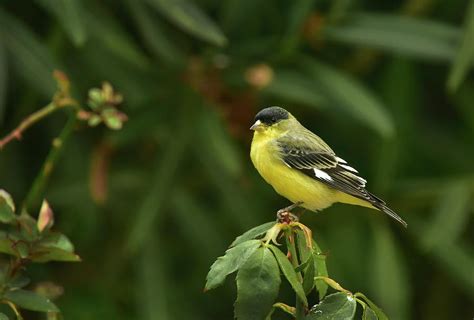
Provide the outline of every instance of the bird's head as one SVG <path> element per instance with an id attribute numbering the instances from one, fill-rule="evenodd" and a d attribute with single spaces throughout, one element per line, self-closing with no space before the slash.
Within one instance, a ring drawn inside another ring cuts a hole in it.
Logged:
<path id="1" fill-rule="evenodd" d="M 264 109 L 257 113 L 254 120 L 255 120 L 254 124 L 249 128 L 257 133 L 274 133 L 283 132 L 288 129 L 292 122 L 297 120 L 286 110 L 282 108 L 276 106 L 272 106 Z"/>

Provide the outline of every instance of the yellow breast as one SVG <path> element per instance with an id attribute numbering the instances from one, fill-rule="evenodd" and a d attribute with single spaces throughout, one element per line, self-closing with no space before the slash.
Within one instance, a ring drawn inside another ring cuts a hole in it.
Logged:
<path id="1" fill-rule="evenodd" d="M 277 146 L 275 143 L 275 138 L 270 135 L 256 131 L 253 138 L 250 156 L 255 167 L 262 177 L 274 188 L 276 192 L 294 203 L 301 201 L 303 203 L 302 207 L 314 211 L 323 209 L 338 201 L 338 197 L 340 192 L 321 183 L 292 168 L 288 167 L 279 157 Z"/>

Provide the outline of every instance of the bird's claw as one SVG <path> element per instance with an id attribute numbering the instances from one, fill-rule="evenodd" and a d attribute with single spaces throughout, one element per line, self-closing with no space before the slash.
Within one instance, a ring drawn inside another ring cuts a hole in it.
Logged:
<path id="1" fill-rule="evenodd" d="M 277 211 L 277 222 L 286 224 L 290 224 L 292 222 L 298 222 L 299 220 L 298 216 L 295 215 L 289 211 L 285 208 Z"/>

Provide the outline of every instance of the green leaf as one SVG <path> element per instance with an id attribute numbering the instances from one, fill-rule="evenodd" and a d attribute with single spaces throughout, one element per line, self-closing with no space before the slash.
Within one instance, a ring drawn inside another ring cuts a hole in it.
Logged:
<path id="1" fill-rule="evenodd" d="M 223 46 L 227 43 L 227 39 L 215 23 L 206 16 L 193 2 L 185 0 L 147 0 L 150 4 L 175 24 L 184 30 L 202 39 L 219 46 Z"/>
<path id="2" fill-rule="evenodd" d="M 237 274 L 237 299 L 235 303 L 235 316 L 237 320 L 262 320 L 268 315 L 278 294 L 279 288 L 281 282 L 278 264 L 272 252 L 267 247 L 260 247 L 251 255 L 247 261 L 239 270 Z"/>
<path id="3" fill-rule="evenodd" d="M 457 28 L 446 24 L 404 16 L 397 15 L 360 13 L 352 15 L 344 24 L 335 26 L 327 26 L 323 31 L 327 39 L 333 41 L 347 44 L 386 50 L 396 54 L 402 54 L 418 58 L 450 61 L 455 55 L 455 45 L 459 42 L 460 30 Z"/>
<path id="4" fill-rule="evenodd" d="M 446 185 L 444 192 L 441 195 L 434 213 L 432 221 L 424 231 L 421 238 L 423 245 L 426 250 L 435 250 L 446 243 L 455 241 L 465 228 L 469 218 L 471 207 L 472 193 L 470 184 L 464 180 L 460 180 Z"/>
<path id="5" fill-rule="evenodd" d="M 20 289 L 16 290 L 9 291 L 4 294 L 4 298 L 25 309 L 34 311 L 45 312 L 59 312 L 59 310 L 55 304 L 48 299 L 34 292 Z"/>
<path id="6" fill-rule="evenodd" d="M 0 222 L 5 223 L 9 223 L 15 220 L 15 212 L 14 214 L 15 208 L 14 203 L 12 198 L 5 190 L 1 189 L 0 190 Z"/>
<path id="7" fill-rule="evenodd" d="M 165 62 L 169 63 L 182 65 L 185 61 L 185 57 L 184 55 L 166 32 L 162 21 L 153 16 L 151 12 L 147 9 L 142 1 L 129 0 L 125 2 L 130 8 L 130 12 L 133 17 L 135 22 L 144 41 L 150 51 Z"/>
<path id="8" fill-rule="evenodd" d="M 257 249 L 261 244 L 261 240 L 249 240 L 227 250 L 224 256 L 219 257 L 212 265 L 208 274 L 206 280 L 205 290 L 209 290 L 214 288 L 222 284 L 227 276 L 228 275 L 238 270 Z"/>
<path id="9" fill-rule="evenodd" d="M 133 40 L 129 33 L 123 28 L 119 21 L 109 14 L 98 8 L 90 5 L 84 15 L 86 25 L 88 28 L 88 32 L 94 40 L 116 56 L 126 61 L 140 70 L 146 70 L 149 64 L 149 60 Z M 106 37 L 102 35 L 107 35 Z"/>
<path id="10" fill-rule="evenodd" d="M 313 12 L 315 0 L 301 0 L 299 1 L 293 1 L 291 7 L 287 13 L 288 21 L 285 27 L 286 29 L 280 44 L 282 55 L 287 55 L 290 53 L 294 52 L 302 38 L 301 36 L 304 25 L 307 21 L 307 17 Z"/>
<path id="11" fill-rule="evenodd" d="M 4 313 L 0 313 L 0 320 L 9 320 L 9 319 Z"/>
<path id="12" fill-rule="evenodd" d="M 15 256 L 17 255 L 16 251 L 13 249 L 14 245 L 14 242 L 10 239 L 5 236 L 7 235 L 2 235 L 2 236 L 0 239 L 0 252 L 3 253 Z"/>
<path id="13" fill-rule="evenodd" d="M 321 109 L 328 105 L 327 99 L 318 87 L 315 86 L 313 80 L 305 74 L 289 70 L 276 70 L 272 80 L 269 85 L 263 88 L 262 92 L 277 98 L 288 100 L 290 102 L 295 102 Z"/>
<path id="14" fill-rule="evenodd" d="M 156 157 L 156 162 L 154 172 L 151 177 L 152 183 L 137 209 L 137 212 L 132 222 L 131 230 L 127 242 L 127 251 L 134 252 L 143 245 L 149 235 L 152 231 L 153 223 L 163 208 L 167 200 L 169 193 L 170 187 L 177 172 L 185 150 L 187 146 L 190 135 L 188 132 L 189 129 L 187 117 L 183 117 L 175 132 L 173 141 L 166 145 L 163 153 L 160 152 Z M 188 118 L 192 112 L 187 111 Z"/>
<path id="15" fill-rule="evenodd" d="M 17 273 L 10 279 L 9 280 L 6 284 L 7 285 L 9 289 L 18 289 L 22 288 L 26 286 L 30 283 L 30 278 L 21 273 Z"/>
<path id="16" fill-rule="evenodd" d="M 356 300 L 352 296 L 345 293 L 339 292 L 327 296 L 318 304 L 313 307 L 308 315 L 304 320 L 349 320 L 353 319 L 355 314 L 356 308 Z"/>
<path id="17" fill-rule="evenodd" d="M 386 224 L 382 224 L 374 226 L 373 253 L 371 264 L 373 269 L 371 275 L 371 284 L 373 294 L 377 296 L 379 302 L 392 317 L 398 319 L 404 319 L 408 317 L 408 313 L 410 309 L 410 293 L 408 275 L 405 263 L 406 259 L 403 256 L 396 239 Z"/>
<path id="18" fill-rule="evenodd" d="M 274 221 L 270 222 L 268 222 L 253 228 L 247 231 L 243 234 L 239 236 L 231 243 L 230 247 L 236 246 L 246 241 L 257 238 L 267 232 L 271 227 L 275 225 Z"/>
<path id="19" fill-rule="evenodd" d="M 201 151 L 213 155 L 220 155 L 215 158 L 216 164 L 222 168 L 222 171 L 229 173 L 229 176 L 236 178 L 241 176 L 242 162 L 239 160 L 240 154 L 235 142 L 231 137 L 228 130 L 224 126 L 224 120 L 215 112 L 203 112 L 197 120 L 197 135 L 201 142 L 199 143 Z"/>
<path id="20" fill-rule="evenodd" d="M 395 131 L 393 121 L 385 106 L 380 102 L 378 98 L 374 95 L 358 81 L 350 76 L 328 65 L 319 62 L 309 57 L 301 58 L 303 68 L 309 72 L 315 82 L 314 86 L 319 87 L 327 96 L 327 98 L 343 111 L 359 121 L 367 125 L 383 137 L 387 138 L 393 136 Z"/>
<path id="21" fill-rule="evenodd" d="M 42 238 L 38 243 L 40 245 L 47 248 L 56 248 L 69 252 L 74 252 L 74 246 L 70 240 L 64 234 L 57 232 L 50 232 Z"/>
<path id="22" fill-rule="evenodd" d="M 53 247 L 35 246 L 34 247 L 29 254 L 28 258 L 34 262 L 43 263 L 52 261 L 75 262 L 80 262 L 81 258 L 75 253 L 58 248 Z"/>
<path id="23" fill-rule="evenodd" d="M 65 30 L 68 35 L 76 46 L 81 46 L 85 43 L 87 36 L 83 19 L 83 10 L 81 0 L 37 0 L 37 2 L 43 6 L 47 10 L 56 17 Z"/>
<path id="24" fill-rule="evenodd" d="M 463 36 L 460 46 L 452 65 L 449 75 L 447 83 L 448 88 L 452 93 L 457 89 L 463 80 L 466 76 L 474 61 L 474 1 L 470 0 L 468 5 L 465 18 Z"/>
<path id="25" fill-rule="evenodd" d="M 370 307 L 366 306 L 363 311 L 363 313 L 362 320 L 379 320 L 376 313 Z"/>
<path id="26" fill-rule="evenodd" d="M 224 238 L 218 225 L 218 221 L 214 219 L 208 219 L 208 209 L 205 204 L 199 201 L 199 196 L 195 194 L 192 190 L 188 190 L 182 186 L 174 189 L 171 201 L 173 213 L 173 218 L 176 224 L 180 226 L 180 230 L 186 240 L 197 255 L 205 260 L 212 259 L 215 255 L 221 251 Z M 203 225 L 201 221 L 207 221 Z M 206 248 L 205 252 L 201 248 Z M 199 224 L 199 228 L 195 227 Z"/>
<path id="27" fill-rule="evenodd" d="M 280 251 L 276 246 L 270 245 L 269 247 L 274 254 L 279 265 L 281 270 L 285 276 L 295 292 L 301 301 L 303 302 L 306 307 L 308 303 L 302 284 L 299 280 L 293 266 L 285 254 Z"/>
<path id="28" fill-rule="evenodd" d="M 317 243 L 313 239 L 313 258 L 315 266 L 316 274 L 318 276 L 328 277 L 328 273 L 326 263 L 326 255 L 322 253 L 320 248 Z M 320 301 L 326 294 L 328 289 L 328 285 L 325 281 L 321 280 L 316 280 L 315 285 L 318 291 Z"/>
<path id="29" fill-rule="evenodd" d="M 169 305 L 168 295 L 172 290 L 175 284 L 174 279 L 168 276 L 166 272 L 167 264 L 163 263 L 162 257 L 167 250 L 166 245 L 158 233 L 153 233 L 151 237 L 150 241 L 146 243 L 143 249 L 135 260 L 138 265 L 136 289 L 133 296 L 140 301 L 140 308 L 138 308 L 137 319 L 148 320 L 153 320 L 158 314 L 161 319 L 171 319 L 175 316 Z"/>
<path id="30" fill-rule="evenodd" d="M 17 73 L 45 96 L 50 96 L 55 91 L 56 85 L 52 77 L 53 70 L 57 67 L 47 48 L 43 45 L 31 31 L 25 27 L 24 23 L 0 9 L 0 41 L 2 41 L 8 52 L 14 58 L 10 60 Z"/>
<path id="31" fill-rule="evenodd" d="M 314 279 L 316 275 L 315 272 L 315 267 L 314 258 L 312 255 L 308 258 L 309 262 L 307 266 L 304 271 L 303 287 L 304 289 L 305 294 L 308 295 L 313 289 L 315 285 L 315 283 Z"/>
<path id="32" fill-rule="evenodd" d="M 362 293 L 359 292 L 355 294 L 355 297 L 359 297 L 363 298 L 368 305 L 376 315 L 377 316 L 379 320 L 388 320 L 388 318 L 384 312 L 376 305 Z"/>
<path id="33" fill-rule="evenodd" d="M 102 117 L 104 122 L 109 129 L 115 130 L 119 130 L 121 129 L 123 125 L 122 120 L 120 116 L 114 108 L 108 108 L 104 110 L 103 110 L 101 114 Z"/>
<path id="34" fill-rule="evenodd" d="M 314 248 L 315 247 L 308 247 L 307 243 L 306 242 L 306 238 L 304 232 L 301 230 L 296 230 L 296 242 L 299 256 L 301 261 L 305 262 L 309 261 L 310 256 L 312 256 Z"/>

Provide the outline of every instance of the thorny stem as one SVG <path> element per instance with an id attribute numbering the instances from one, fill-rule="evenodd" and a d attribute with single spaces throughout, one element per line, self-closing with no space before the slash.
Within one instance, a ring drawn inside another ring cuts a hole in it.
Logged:
<path id="1" fill-rule="evenodd" d="M 39 197 L 42 191 L 50 176 L 56 162 L 61 152 L 63 146 L 71 134 L 73 130 L 76 123 L 76 114 L 74 111 L 70 111 L 69 118 L 62 130 L 57 138 L 53 139 L 51 148 L 43 165 L 40 171 L 36 177 L 28 194 L 23 204 L 22 208 L 22 212 L 26 212 L 28 208 L 32 206 L 36 201 Z"/>
<path id="2" fill-rule="evenodd" d="M 294 268 L 298 267 L 299 263 L 298 262 L 298 258 L 296 250 L 294 234 L 291 228 L 284 230 L 285 233 L 285 237 L 287 246 L 290 256 L 290 260 Z M 305 307 L 302 301 L 297 296 L 296 299 L 296 320 L 303 320 L 305 316 Z M 300 282 L 303 280 L 300 272 L 298 272 L 297 275 Z"/>

